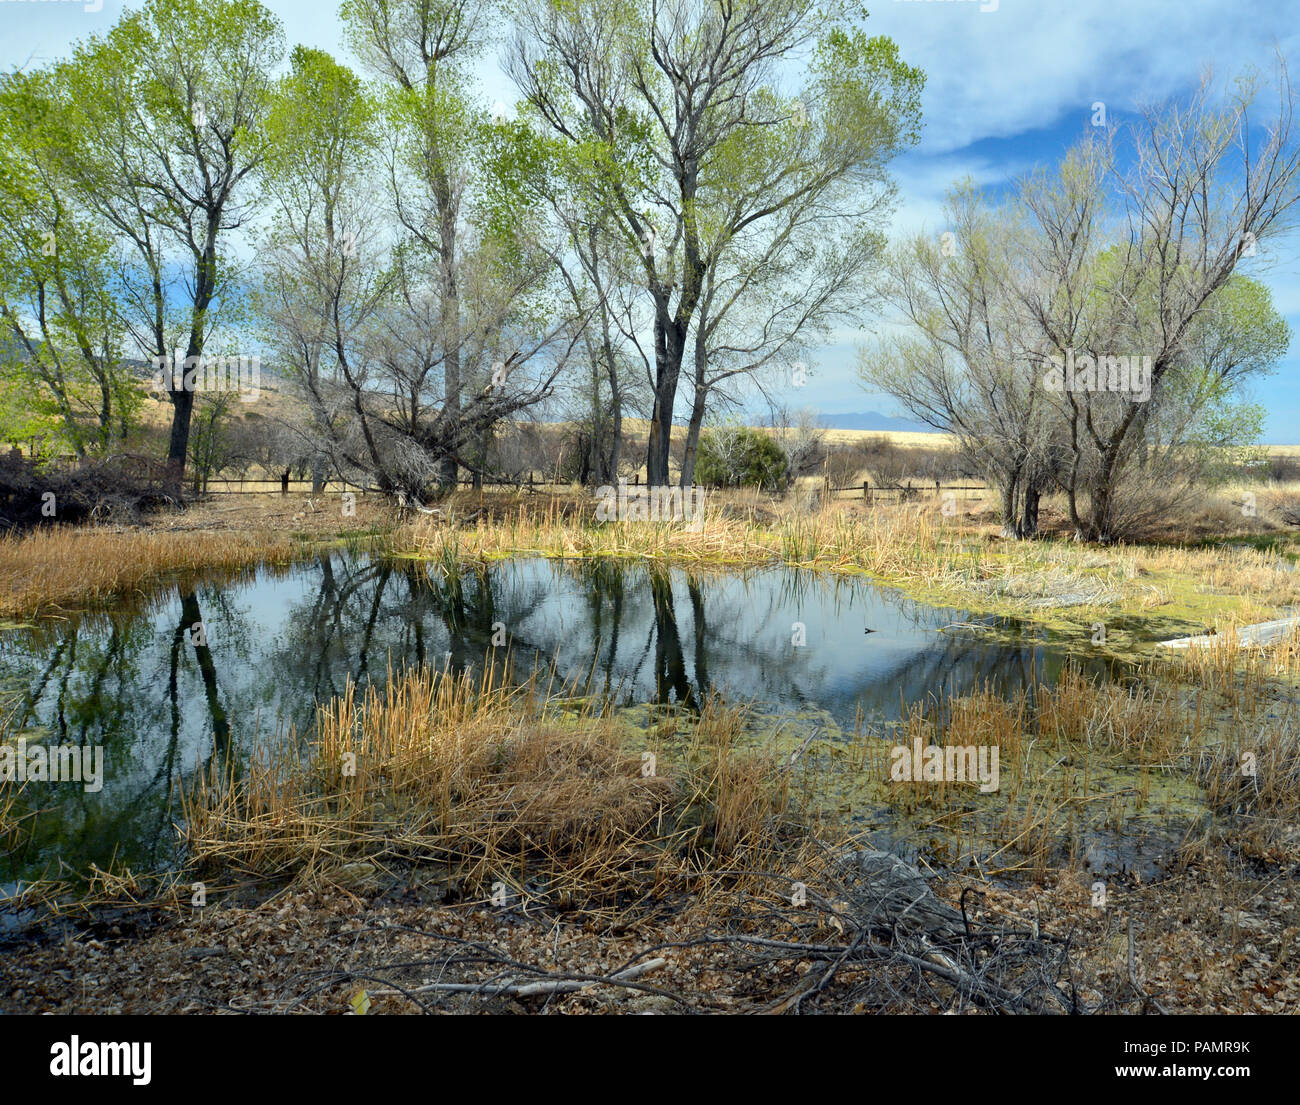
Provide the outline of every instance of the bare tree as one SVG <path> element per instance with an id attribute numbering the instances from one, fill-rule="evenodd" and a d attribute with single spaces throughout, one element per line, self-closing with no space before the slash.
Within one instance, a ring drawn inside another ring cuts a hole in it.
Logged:
<path id="1" fill-rule="evenodd" d="M 1216 103 L 1208 80 L 1188 102 L 1150 110 L 1132 133 L 1131 157 L 1120 156 L 1115 140 L 1085 139 L 1051 172 L 1041 171 L 1021 181 L 1012 199 L 994 209 L 966 186 L 949 203 L 950 230 L 938 241 L 919 239 L 896 251 L 887 290 L 909 329 L 888 335 L 863 355 L 863 378 L 897 397 L 916 418 L 954 433 L 978 467 L 1001 491 L 1005 532 L 1025 537 L 1035 533 L 1038 496 L 1053 481 L 1065 490 L 1076 535 L 1105 542 L 1173 498 L 1197 476 L 1193 447 L 1216 441 L 1206 430 L 1209 414 L 1231 403 L 1235 385 L 1275 360 L 1281 339 L 1270 308 L 1254 311 L 1255 327 L 1224 324 L 1246 308 L 1230 283 L 1239 261 L 1294 224 L 1300 189 L 1300 153 L 1291 134 L 1295 98 L 1283 62 L 1278 65 L 1278 106 L 1257 149 L 1248 111 L 1257 94 L 1253 79 L 1238 81 L 1223 107 Z"/>
<path id="2" fill-rule="evenodd" d="M 1025 270 L 1025 231 L 1010 207 L 994 208 L 984 202 L 969 183 L 952 192 L 947 207 L 950 228 L 941 238 L 919 236 L 894 251 L 884 292 L 907 328 L 888 331 L 862 354 L 861 371 L 865 383 L 896 397 L 913 417 L 937 429 L 953 433 L 973 465 L 1000 493 L 1004 534 L 1023 538 L 1036 533 L 1039 498 L 1049 483 L 1056 450 L 1053 413 L 1041 383 L 1044 351 L 1018 290 L 1029 274 Z"/>
<path id="3" fill-rule="evenodd" d="M 1260 82 L 1250 73 L 1239 79 L 1220 102 L 1214 82 L 1207 77 L 1189 101 L 1149 109 L 1128 133 L 1132 147 L 1121 157 L 1116 142 L 1085 141 L 1054 182 L 1044 174 L 1026 183 L 1020 196 L 1035 225 L 1037 279 L 1025 285 L 1025 300 L 1050 356 L 1086 358 L 1099 377 L 1113 370 L 1115 357 L 1142 358 L 1141 386 L 1064 388 L 1071 457 L 1066 483 L 1072 521 L 1079 535 L 1104 542 L 1118 536 L 1117 490 L 1149 445 L 1157 411 L 1187 397 L 1190 379 L 1207 368 L 1196 337 L 1240 262 L 1293 226 L 1300 192 L 1300 148 L 1294 140 L 1293 121 L 1296 99 L 1284 60 L 1278 57 L 1275 110 L 1263 127 L 1251 117 Z M 1252 358 L 1245 354 L 1218 376 L 1221 384 L 1249 371 Z M 1166 441 L 1172 419 L 1165 414 Z"/>

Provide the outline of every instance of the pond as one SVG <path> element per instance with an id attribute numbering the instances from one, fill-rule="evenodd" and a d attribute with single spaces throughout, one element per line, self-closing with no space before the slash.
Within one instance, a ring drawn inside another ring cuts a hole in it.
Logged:
<path id="1" fill-rule="evenodd" d="M 537 668 L 621 704 L 653 703 L 692 709 L 711 691 L 805 723 L 850 730 L 857 719 L 890 720 L 927 695 L 987 686 L 1005 692 L 1056 680 L 1066 657 L 1012 622 L 999 622 L 996 635 L 977 630 L 994 622 L 920 604 L 862 578 L 833 577 L 777 567 L 743 573 L 696 573 L 603 561 L 507 560 L 446 580 L 429 564 L 332 551 L 289 569 L 263 569 L 230 581 L 173 586 L 122 610 L 77 616 L 0 632 L 0 689 L 13 716 L 9 744 L 103 748 L 102 787 L 86 780 L 30 781 L 22 797 L 34 815 L 29 843 L 0 862 L 0 886 L 117 861 L 140 874 L 171 863 L 174 783 L 217 757 L 245 754 L 258 738 L 310 731 L 316 704 L 341 692 L 349 678 L 365 683 L 414 663 L 472 672 L 509 650 L 517 676 Z"/>

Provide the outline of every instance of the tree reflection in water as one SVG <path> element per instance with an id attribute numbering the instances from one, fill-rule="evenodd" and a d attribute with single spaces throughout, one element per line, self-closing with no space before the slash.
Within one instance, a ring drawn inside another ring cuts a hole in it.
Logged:
<path id="1" fill-rule="evenodd" d="M 920 698 L 987 685 L 1002 693 L 1056 678 L 1064 659 L 1026 634 L 1024 644 L 1005 644 L 941 631 L 966 616 L 921 605 L 864 581 L 775 568 L 746 573 L 690 573 L 678 568 L 595 562 L 503 561 L 446 577 L 426 562 L 374 560 L 333 551 L 290 569 L 262 570 L 247 578 L 174 587 L 113 612 L 79 616 L 0 634 L 0 684 L 18 694 L 17 724 L 29 741 L 104 746 L 105 788 L 91 795 L 74 784 L 50 785 L 27 800 L 41 809 L 30 844 L 6 859 L 2 879 L 31 878 L 60 866 L 116 862 L 144 870 L 169 862 L 174 783 L 198 769 L 245 759 L 258 739 L 309 734 L 316 704 L 341 693 L 348 680 L 377 682 L 412 663 L 481 675 L 485 663 L 526 675 L 534 670 L 621 704 L 648 702 L 695 710 L 714 690 L 768 712 L 823 711 L 847 729 L 858 714 L 889 720 Z M 805 626 L 806 646 L 791 644 L 795 622 Z M 502 627 L 506 645 L 494 647 L 494 628 Z"/>

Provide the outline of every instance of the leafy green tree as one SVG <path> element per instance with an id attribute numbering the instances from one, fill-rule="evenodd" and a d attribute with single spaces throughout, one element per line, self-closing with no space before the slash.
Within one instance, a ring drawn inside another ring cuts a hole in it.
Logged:
<path id="1" fill-rule="evenodd" d="M 292 420 L 282 429 L 301 439 L 304 452 L 311 456 L 314 484 L 319 489 L 330 466 L 354 475 L 365 467 L 354 453 L 367 445 L 350 439 L 349 429 L 358 413 L 361 387 L 350 392 L 345 383 L 364 378 L 364 332 L 388 305 L 393 281 L 384 224 L 385 207 L 375 201 L 384 183 L 378 179 L 379 106 L 357 75 L 324 52 L 297 46 L 292 52 L 290 70 L 277 85 L 268 110 L 266 125 L 268 153 L 260 173 L 269 202 L 268 218 L 259 239 L 262 279 L 255 301 L 267 328 L 267 341 L 310 414 L 308 420 Z"/>
<path id="2" fill-rule="evenodd" d="M 50 71 L 0 75 L 0 316 L 14 369 L 24 370 L 32 379 L 39 406 L 48 403 L 59 418 L 61 447 L 83 457 L 92 446 L 102 451 L 126 432 L 140 402 L 138 382 L 122 358 L 120 321 L 114 296 L 109 234 L 93 214 L 78 204 L 60 170 L 59 151 L 68 141 L 62 91 Z"/>
<path id="3" fill-rule="evenodd" d="M 666 0 L 517 0 L 513 8 L 518 31 L 507 65 L 539 121 L 591 163 L 594 188 L 634 266 L 643 311 L 652 321 L 652 350 L 645 354 L 654 386 L 647 463 L 650 484 L 667 484 L 674 408 L 685 357 L 692 355 L 697 367 L 693 436 L 702 422 L 705 400 L 723 372 L 753 370 L 790 347 L 803 331 L 839 318 L 854 291 L 861 293 L 864 263 L 880 248 L 870 233 L 889 195 L 882 169 L 895 152 L 918 139 L 921 72 L 902 63 L 892 41 L 864 36 L 854 24 L 864 14 L 856 4 L 810 0 L 752 0 L 696 4 Z M 807 85 L 796 98 L 784 91 L 788 58 L 813 46 Z M 740 313 L 762 308 L 769 322 L 767 336 L 737 343 Z M 691 481 L 690 449 L 680 478 Z M 810 309 L 788 306 L 806 298 Z"/>
<path id="4" fill-rule="evenodd" d="M 128 11 L 106 35 L 79 42 L 71 61 L 57 68 L 56 78 L 66 91 L 67 115 L 61 167 L 76 188 L 78 198 L 106 224 L 125 247 L 129 259 L 121 265 L 121 303 L 130 337 L 146 359 L 202 356 L 225 296 L 237 275 L 231 260 L 231 234 L 245 223 L 256 206 L 247 179 L 267 153 L 264 121 L 274 69 L 283 51 L 280 24 L 258 0 L 148 0 L 140 11 Z M 195 392 L 168 389 L 173 411 L 168 448 L 168 479 L 172 495 L 181 496 Z"/>
<path id="5" fill-rule="evenodd" d="M 12 343 L 0 342 L 0 443 L 28 448 L 41 458 L 65 452 L 74 446 L 66 437 L 66 425 L 50 392 L 30 370 L 30 364 L 15 352 Z"/>
<path id="6" fill-rule="evenodd" d="M 392 89 L 386 105 L 395 140 L 390 165 L 397 218 L 416 249 L 434 266 L 441 351 L 442 405 L 446 422 L 457 422 L 462 398 L 462 315 L 459 271 L 464 247 L 461 216 L 471 173 L 471 162 L 478 122 L 468 94 L 469 68 L 481 50 L 495 5 L 481 0 L 344 0 L 340 13 L 354 50 Z M 441 458 L 440 481 L 454 487 L 458 465 L 451 455 Z"/>

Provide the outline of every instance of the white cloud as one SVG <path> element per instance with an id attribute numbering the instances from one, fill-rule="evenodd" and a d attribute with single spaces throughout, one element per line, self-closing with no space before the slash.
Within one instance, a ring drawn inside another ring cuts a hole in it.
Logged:
<path id="1" fill-rule="evenodd" d="M 1159 100 L 1194 83 L 1205 65 L 1212 63 L 1227 77 L 1250 64 L 1268 70 L 1275 45 L 1292 54 L 1300 41 L 1293 9 L 1268 2 L 1223 4 L 1214 0 L 1144 0 L 1140 3 L 1089 4 L 1071 0 L 1001 0 L 996 11 L 981 12 L 975 3 L 884 0 L 872 6 L 868 33 L 888 35 L 898 43 L 902 58 L 926 71 L 923 144 L 932 154 L 956 150 L 984 138 L 1008 137 L 1052 125 L 1074 112 L 1084 127 L 1094 101 L 1104 101 L 1112 113 Z"/>

